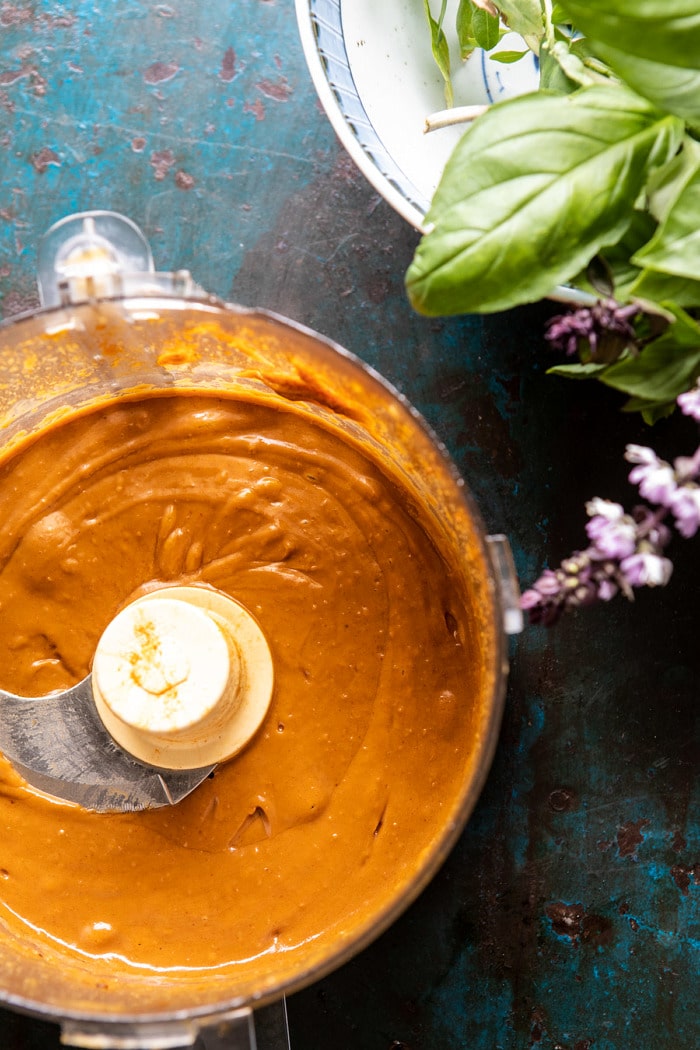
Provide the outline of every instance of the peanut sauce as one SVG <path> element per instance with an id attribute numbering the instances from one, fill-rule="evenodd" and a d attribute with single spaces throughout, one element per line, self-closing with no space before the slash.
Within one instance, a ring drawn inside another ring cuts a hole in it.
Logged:
<path id="1" fill-rule="evenodd" d="M 229 593 L 256 616 L 272 649 L 276 681 L 271 710 L 253 741 L 179 805 L 135 814 L 98 814 L 48 798 L 26 786 L 8 763 L 0 758 L 0 942 L 6 931 L 82 972 L 86 997 L 105 996 L 115 979 L 219 980 L 250 995 L 313 965 L 355 935 L 409 883 L 454 813 L 479 716 L 471 696 L 474 663 L 460 590 L 413 507 L 396 484 L 358 448 L 296 412 L 223 396 L 171 394 L 111 403 L 61 422 L 34 436 L 0 466 L 0 686 L 21 695 L 37 696 L 75 684 L 89 672 L 97 640 L 118 609 L 147 590 L 182 583 L 207 584 Z"/>

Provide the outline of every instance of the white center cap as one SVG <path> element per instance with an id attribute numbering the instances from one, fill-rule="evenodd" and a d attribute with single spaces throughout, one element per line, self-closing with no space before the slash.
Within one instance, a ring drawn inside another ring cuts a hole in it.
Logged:
<path id="1" fill-rule="evenodd" d="M 131 726 L 151 733 L 180 736 L 182 732 L 199 726 L 225 696 L 229 683 L 230 669 L 229 647 L 220 627 L 206 612 L 183 601 L 163 598 L 129 606 L 114 619 L 103 635 L 94 662 L 93 677 L 105 702 L 115 716 Z"/>
<path id="2" fill-rule="evenodd" d="M 118 744 L 140 760 L 161 768 L 175 769 L 196 768 L 224 760 L 242 748 L 258 728 L 267 711 L 272 694 L 273 678 L 271 655 L 259 625 L 246 610 L 223 593 L 204 587 L 174 587 L 152 592 L 123 609 L 108 626 L 98 644 L 92 668 L 92 685 L 96 706 L 103 723 Z"/>

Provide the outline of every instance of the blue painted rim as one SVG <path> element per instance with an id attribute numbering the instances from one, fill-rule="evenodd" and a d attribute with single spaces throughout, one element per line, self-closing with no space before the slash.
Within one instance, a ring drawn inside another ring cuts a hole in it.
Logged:
<path id="1" fill-rule="evenodd" d="M 344 38 L 340 0 L 308 0 L 308 7 L 318 52 L 327 80 L 343 116 L 353 136 L 369 161 L 388 182 L 422 218 L 428 210 L 431 202 L 422 195 L 390 155 L 376 132 L 367 114 L 354 82 Z"/>

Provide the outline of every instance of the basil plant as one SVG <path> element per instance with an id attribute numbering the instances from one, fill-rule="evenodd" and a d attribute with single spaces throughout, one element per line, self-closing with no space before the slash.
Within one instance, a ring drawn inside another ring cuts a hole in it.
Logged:
<path id="1" fill-rule="evenodd" d="M 631 335 L 603 353 L 579 340 L 577 361 L 557 367 L 560 374 L 597 378 L 630 396 L 627 406 L 651 421 L 673 409 L 676 396 L 692 386 L 700 371 L 700 5 L 693 0 L 460 0 L 454 32 L 445 22 L 445 2 L 436 14 L 424 0 L 433 52 L 445 79 L 446 97 L 451 102 L 451 50 L 466 60 L 476 46 L 491 52 L 507 30 L 520 34 L 524 50 L 493 55 L 508 62 L 531 50 L 538 56 L 540 83 L 537 91 L 495 103 L 469 125 L 447 164 L 425 220 L 425 231 L 406 275 L 407 292 L 414 309 L 429 316 L 501 311 L 550 296 L 558 286 L 567 285 L 624 308 L 632 319 Z"/>

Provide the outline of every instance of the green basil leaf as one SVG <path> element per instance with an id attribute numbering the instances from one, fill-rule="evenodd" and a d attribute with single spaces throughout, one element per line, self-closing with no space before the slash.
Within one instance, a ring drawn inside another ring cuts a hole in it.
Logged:
<path id="1" fill-rule="evenodd" d="M 502 51 L 492 52 L 489 57 L 493 61 L 508 64 L 515 63 L 525 56 L 530 54 L 529 50 L 523 51 L 516 51 L 504 50 Z"/>
<path id="2" fill-rule="evenodd" d="M 569 77 L 560 63 L 547 45 L 543 44 L 539 52 L 540 74 L 540 90 L 568 94 L 579 89 L 580 85 Z"/>
<path id="3" fill-rule="evenodd" d="M 700 5 L 694 0 L 616 0 L 563 0 L 563 6 L 578 29 L 591 39 L 597 53 L 626 83 L 660 107 L 679 116 L 697 126 L 700 122 Z"/>
<path id="4" fill-rule="evenodd" d="M 636 412 L 640 412 L 644 420 L 648 425 L 652 425 L 656 422 L 671 415 L 674 411 L 676 407 L 676 400 L 655 402 L 640 398 L 630 398 L 622 407 L 622 411 L 627 413 Z"/>
<path id="5" fill-rule="evenodd" d="M 700 69 L 689 69 L 684 66 L 673 66 L 663 63 L 637 58 L 623 51 L 598 45 L 597 51 L 615 72 L 631 87 L 660 108 L 681 118 L 694 127 L 700 127 Z"/>
<path id="6" fill-rule="evenodd" d="M 622 237 L 614 244 L 601 250 L 599 257 L 607 269 L 613 285 L 611 294 L 618 302 L 626 302 L 639 297 L 631 293 L 630 289 L 640 276 L 640 269 L 630 261 L 635 252 L 649 241 L 656 228 L 656 222 L 648 213 L 635 209 L 628 227 Z M 591 264 L 585 271 L 572 279 L 575 287 L 596 292 L 600 290 L 591 284 Z M 676 299 L 672 294 L 658 297 L 664 299 Z M 655 298 L 647 294 L 646 298 Z"/>
<path id="7" fill-rule="evenodd" d="M 612 273 L 614 285 L 614 297 L 619 301 L 623 302 L 631 298 L 630 288 L 639 276 L 639 268 L 631 261 L 636 250 L 648 241 L 655 231 L 656 223 L 648 213 L 639 210 L 635 210 L 628 228 L 622 238 L 614 245 L 605 248 L 602 253 Z M 673 298 L 673 296 L 665 296 L 662 298 Z"/>
<path id="8" fill-rule="evenodd" d="M 672 301 L 687 309 L 700 308 L 700 279 L 696 280 L 678 277 L 651 270 L 644 270 L 637 273 L 636 279 L 625 287 L 626 299 L 644 299 L 657 302 Z"/>
<path id="9" fill-rule="evenodd" d="M 651 175 L 646 188 L 648 210 L 658 222 L 664 221 L 684 188 L 692 176 L 700 170 L 700 144 L 688 135 L 683 140 L 682 147 L 667 164 L 658 169 Z"/>
<path id="10" fill-rule="evenodd" d="M 668 303 L 676 317 L 676 321 L 668 327 L 662 335 L 644 348 L 637 357 L 631 357 L 610 366 L 600 377 L 603 383 L 638 398 L 656 403 L 669 402 L 689 388 L 700 373 L 700 327 L 692 317 L 680 308 Z"/>
<path id="11" fill-rule="evenodd" d="M 666 403 L 654 404 L 648 406 L 644 406 L 636 410 L 641 411 L 644 422 L 649 426 L 653 425 L 661 419 L 669 417 L 675 411 L 676 405 L 675 401 Z M 624 406 L 623 410 L 630 411 L 628 407 Z"/>
<path id="12" fill-rule="evenodd" d="M 558 3 L 553 3 L 552 7 L 551 20 L 553 24 L 566 24 L 568 20 L 568 16 L 561 5 Z"/>
<path id="13" fill-rule="evenodd" d="M 576 84 L 582 86 L 593 83 L 595 79 L 594 75 L 588 70 L 581 59 L 571 49 L 568 43 L 562 40 L 556 40 L 551 48 L 551 55 L 559 65 L 567 78 Z"/>
<path id="14" fill-rule="evenodd" d="M 651 240 L 635 254 L 632 261 L 641 267 L 685 278 L 694 279 L 700 275 L 700 226 L 697 219 L 700 214 L 700 171 L 696 171 L 687 181 L 665 219 L 660 225 Z"/>
<path id="15" fill-rule="evenodd" d="M 496 5 L 509 28 L 523 37 L 527 45 L 535 54 L 539 54 L 539 46 L 544 34 L 544 18 L 541 0 L 495 0 Z"/>
<path id="16" fill-rule="evenodd" d="M 456 17 L 456 28 L 461 60 L 466 60 L 477 47 L 477 43 L 472 30 L 472 22 L 474 7 L 472 0 L 460 0 Z"/>
<path id="17" fill-rule="evenodd" d="M 649 61 L 696 70 L 700 69 L 700 6 L 696 0 L 561 0 L 560 6 L 565 10 L 578 30 L 600 45 Z"/>
<path id="18" fill-rule="evenodd" d="M 430 231 L 422 238 L 406 277 L 409 298 L 416 309 L 429 315 L 496 311 L 542 298 L 583 269 L 602 246 L 614 244 L 625 233 L 650 166 L 664 163 L 680 143 L 684 127 L 674 118 L 660 113 L 622 85 L 589 87 L 569 96 L 538 92 L 495 104 L 467 130 L 449 159 L 426 219 Z"/>
<path id="19" fill-rule="evenodd" d="M 477 8 L 473 11 L 472 18 L 472 27 L 473 33 L 479 47 L 484 50 L 489 51 L 498 44 L 501 36 L 500 27 L 500 21 L 498 17 L 491 14 L 481 8 Z"/>
<path id="20" fill-rule="evenodd" d="M 602 251 L 591 259 L 585 271 L 587 279 L 594 293 L 601 298 L 609 299 L 613 297 L 614 291 L 614 279 L 612 270 Z"/>
<path id="21" fill-rule="evenodd" d="M 429 0 L 424 0 L 424 8 L 431 35 L 431 41 L 433 57 L 443 77 L 445 84 L 445 101 L 448 108 L 452 107 L 454 99 L 451 75 L 451 66 L 448 40 L 442 28 L 442 22 L 445 6 L 443 2 L 439 20 L 435 19 L 431 12 Z"/>
<path id="22" fill-rule="evenodd" d="M 547 370 L 547 375 L 556 375 L 573 379 L 588 379 L 596 377 L 602 372 L 606 370 L 609 366 L 605 363 L 591 362 L 582 363 L 577 361 L 576 363 L 556 365 Z"/>

